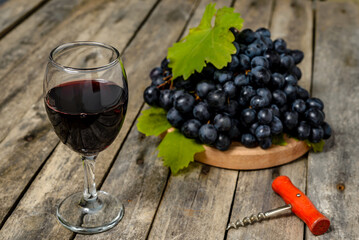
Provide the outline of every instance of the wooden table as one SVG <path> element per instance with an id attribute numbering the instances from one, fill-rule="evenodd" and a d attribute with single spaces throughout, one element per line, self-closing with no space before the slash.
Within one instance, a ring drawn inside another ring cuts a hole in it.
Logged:
<path id="1" fill-rule="evenodd" d="M 305 58 L 300 66 L 304 76 L 299 83 L 325 102 L 326 118 L 334 130 L 334 134 L 320 154 L 310 153 L 292 163 L 270 169 L 254 171 L 237 171 L 221 169 L 195 163 L 175 177 L 156 157 L 155 151 L 161 139 L 139 135 L 135 126 L 137 117 L 144 106 L 142 92 L 150 82 L 148 76 L 150 69 L 158 65 L 166 54 L 167 48 L 187 33 L 189 28 L 198 24 L 201 16 L 210 0 L 60 0 L 0 0 L 0 174 L 0 239 L 236 239 L 359 239 L 359 149 L 358 145 L 359 129 L 359 9 L 357 1 L 262 0 L 217 0 L 217 7 L 232 6 L 241 13 L 245 21 L 245 28 L 269 27 L 274 38 L 281 37 L 286 39 L 290 48 L 304 50 Z M 124 125 L 116 141 L 98 157 L 96 172 L 98 188 L 113 193 L 123 201 L 126 211 L 123 220 L 113 229 L 105 233 L 89 236 L 73 234 L 58 223 L 55 216 L 56 205 L 66 196 L 73 192 L 82 190 L 83 172 L 78 155 L 72 152 L 59 141 L 47 119 L 42 100 L 42 83 L 47 57 L 51 49 L 61 43 L 78 40 L 89 40 L 105 42 L 114 46 L 122 52 L 129 80 L 130 96 L 128 111 Z M 316 238 L 296 216 L 288 215 L 237 230 L 225 231 L 226 223 L 251 214 L 282 206 L 284 201 L 271 190 L 271 182 L 277 175 L 288 175 L 294 183 L 308 195 L 319 210 L 332 220 L 329 232 Z"/>

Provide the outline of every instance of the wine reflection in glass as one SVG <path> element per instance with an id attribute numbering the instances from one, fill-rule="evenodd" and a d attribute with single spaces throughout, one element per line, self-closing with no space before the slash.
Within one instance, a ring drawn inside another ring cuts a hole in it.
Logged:
<path id="1" fill-rule="evenodd" d="M 122 218 L 124 214 L 124 208 L 118 199 L 103 191 L 96 191 L 94 170 L 96 158 L 99 152 L 105 149 L 114 141 L 122 126 L 127 109 L 128 95 L 127 77 L 118 51 L 113 47 L 102 43 L 92 42 L 74 42 L 61 45 L 51 51 L 43 84 L 45 108 L 56 133 L 60 140 L 74 151 L 81 154 L 85 174 L 84 183 L 84 191 L 73 194 L 64 199 L 58 207 L 56 215 L 61 224 L 72 231 L 85 234 L 99 233 L 108 230 L 117 224 Z"/>

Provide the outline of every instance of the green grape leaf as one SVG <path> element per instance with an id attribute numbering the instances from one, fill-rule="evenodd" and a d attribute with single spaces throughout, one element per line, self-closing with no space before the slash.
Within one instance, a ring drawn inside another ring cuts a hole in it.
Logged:
<path id="1" fill-rule="evenodd" d="M 314 152 L 322 152 L 323 150 L 324 144 L 325 146 L 325 141 L 322 139 L 320 142 L 316 143 L 311 142 L 308 140 L 304 140 L 307 145 L 311 148 L 312 148 Z"/>
<path id="2" fill-rule="evenodd" d="M 280 135 L 274 135 L 272 138 L 272 143 L 273 145 L 286 146 L 287 144 L 287 143 L 284 138 L 284 135 L 282 134 L 278 134 Z"/>
<path id="3" fill-rule="evenodd" d="M 164 132 L 173 126 L 167 121 L 167 116 L 166 118 L 167 113 L 164 109 L 157 107 L 151 107 L 151 108 L 144 110 L 141 112 L 142 114 L 138 119 L 137 127 L 138 131 L 148 136 L 154 135 L 157 136 Z"/>
<path id="4" fill-rule="evenodd" d="M 217 10 L 216 11 L 215 4 L 208 4 L 206 8 L 200 23 L 197 27 L 190 29 L 189 34 L 178 42 L 168 49 L 168 59 L 170 60 L 169 67 L 172 68 L 173 79 L 182 76 L 185 80 L 196 71 L 200 73 L 209 61 L 218 69 L 225 67 L 231 60 L 231 55 L 235 53 L 236 49 L 232 42 L 235 40 L 234 36 L 229 29 L 233 27 L 239 30 L 243 24 L 243 19 L 241 18 L 239 13 L 235 13 L 233 8 L 224 7 Z M 213 27 L 212 24 L 212 19 L 216 15 Z"/>
<path id="5" fill-rule="evenodd" d="M 161 142 L 158 147 L 158 157 L 162 157 L 164 161 L 164 165 L 170 168 L 172 173 L 175 174 L 180 170 L 188 166 L 190 162 L 194 161 L 194 155 L 199 152 L 201 152 L 205 150 L 203 146 L 192 139 L 187 138 L 180 132 L 176 129 L 175 131 L 168 133 Z"/>

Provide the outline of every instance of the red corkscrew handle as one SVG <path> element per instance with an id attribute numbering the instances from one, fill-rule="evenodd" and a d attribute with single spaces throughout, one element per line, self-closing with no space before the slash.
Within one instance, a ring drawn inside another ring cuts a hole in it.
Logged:
<path id="1" fill-rule="evenodd" d="M 328 229 L 330 225 L 330 220 L 323 215 L 318 211 L 310 200 L 305 194 L 295 187 L 287 176 L 279 176 L 273 181 L 272 185 L 272 189 L 278 194 L 282 197 L 286 204 L 290 204 L 292 207 L 291 211 L 304 221 L 314 235 L 320 235 L 325 233 Z"/>

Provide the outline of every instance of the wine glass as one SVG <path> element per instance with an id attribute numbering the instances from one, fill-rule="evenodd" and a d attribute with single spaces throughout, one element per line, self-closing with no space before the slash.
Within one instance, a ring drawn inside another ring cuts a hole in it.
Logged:
<path id="1" fill-rule="evenodd" d="M 113 47 L 102 43 L 92 42 L 74 42 L 61 45 L 51 51 L 48 62 L 43 85 L 45 107 L 49 119 L 61 141 L 73 150 L 81 155 L 85 173 L 84 184 L 84 191 L 73 194 L 64 199 L 58 207 L 56 215 L 61 224 L 72 231 L 85 234 L 91 234 L 105 231 L 115 226 L 122 218 L 124 214 L 124 208 L 118 199 L 103 191 L 96 191 L 94 170 L 96 158 L 99 152 L 105 149 L 114 141 L 122 126 L 126 114 L 128 99 L 128 87 L 126 73 L 118 51 Z"/>

